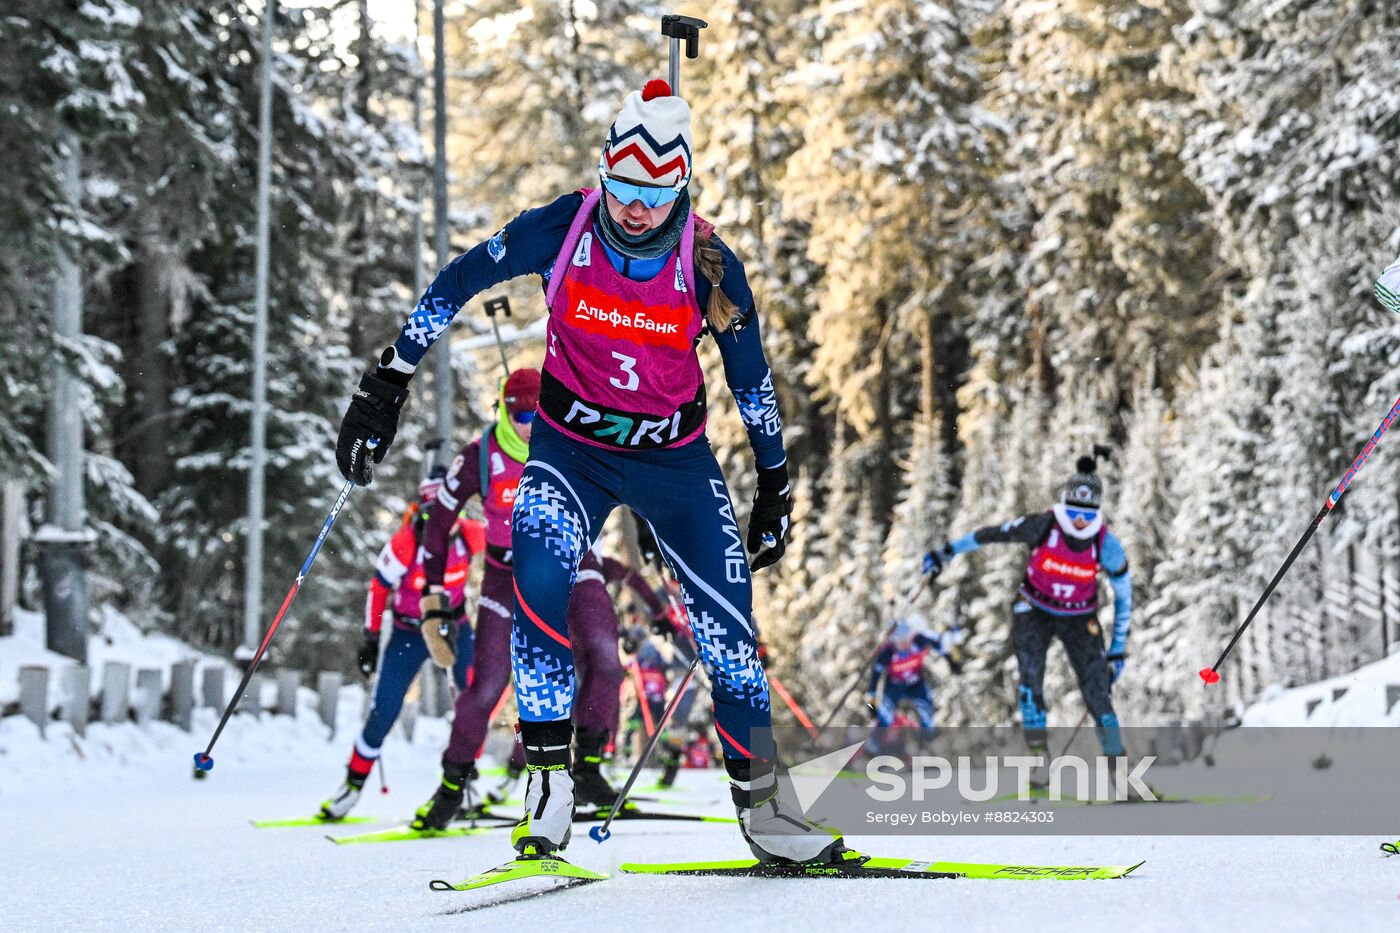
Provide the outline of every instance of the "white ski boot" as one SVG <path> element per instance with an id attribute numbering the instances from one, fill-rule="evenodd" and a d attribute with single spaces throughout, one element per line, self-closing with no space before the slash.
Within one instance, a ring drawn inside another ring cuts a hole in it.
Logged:
<path id="1" fill-rule="evenodd" d="M 512 833 L 512 844 L 521 857 L 533 858 L 548 856 L 564 849 L 570 841 L 575 807 L 575 793 L 571 770 L 570 751 L 573 741 L 573 727 L 570 720 L 540 723 L 521 723 L 519 733 L 525 752 L 528 778 L 524 815 Z"/>
<path id="2" fill-rule="evenodd" d="M 527 764 L 528 783 L 525 800 L 525 814 L 512 832 L 512 846 L 523 856 L 546 856 L 564 849 L 570 841 L 574 812 L 574 784 L 566 764 L 543 768 Z"/>
<path id="3" fill-rule="evenodd" d="M 490 805 L 499 805 L 505 803 L 514 791 L 521 775 L 524 773 L 524 768 L 510 761 L 506 767 L 506 774 L 497 786 L 485 794 L 485 802 Z"/>
<path id="4" fill-rule="evenodd" d="M 323 819 L 333 821 L 344 819 L 350 812 L 359 800 L 366 775 L 348 775 L 346 780 L 336 794 L 321 805 L 320 815 Z"/>
<path id="5" fill-rule="evenodd" d="M 781 799 L 775 773 L 771 769 L 747 780 L 736 774 L 731 764 L 731 795 L 736 807 L 741 832 L 757 860 L 766 863 L 831 863 L 862 857 L 846 848 L 841 834 L 835 830 L 807 820 L 797 811 L 789 809 Z"/>

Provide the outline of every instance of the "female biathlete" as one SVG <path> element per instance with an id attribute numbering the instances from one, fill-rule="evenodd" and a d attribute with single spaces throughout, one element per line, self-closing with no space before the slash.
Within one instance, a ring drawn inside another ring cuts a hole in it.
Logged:
<path id="1" fill-rule="evenodd" d="M 1063 643 L 1105 756 L 1124 755 L 1119 723 L 1111 700 L 1111 686 L 1123 672 L 1132 611 L 1132 585 L 1127 556 L 1119 539 L 1108 530 L 1103 514 L 1103 485 L 1093 457 L 1080 457 L 1059 501 L 1048 511 L 1021 516 L 998 526 L 987 526 L 936 548 L 925 556 L 924 569 L 934 580 L 955 557 L 989 544 L 1016 543 L 1030 548 L 1025 574 L 1012 609 L 1012 641 L 1019 669 L 1018 703 L 1027 742 L 1033 752 L 1047 757 L 1047 705 L 1042 693 L 1047 653 L 1053 639 Z M 1115 609 L 1111 642 L 1106 654 L 1098 617 L 1098 576 L 1106 573 L 1114 593 Z M 1037 771 L 1032 783 L 1043 783 L 1044 771 Z"/>
<path id="2" fill-rule="evenodd" d="M 336 456 L 343 475 L 364 483 L 392 440 L 409 379 L 426 351 L 475 293 L 510 278 L 534 273 L 543 280 L 549 320 L 539 411 L 512 515 L 516 608 L 512 638 L 512 665 L 529 775 L 525 813 L 512 838 L 521 855 L 539 856 L 562 849 L 569 841 L 575 805 L 570 752 L 576 677 L 566 609 L 577 569 L 614 507 L 629 505 L 648 522 L 681 586 L 703 662 L 712 680 L 716 723 L 743 835 L 759 859 L 802 862 L 854 859 L 837 834 L 803 820 L 780 801 L 775 775 L 768 688 L 751 613 L 751 579 L 745 543 L 757 571 L 782 557 L 792 508 L 778 406 L 760 338 L 758 316 L 742 264 L 693 209 L 687 192 L 693 163 L 689 106 L 657 79 L 627 97 L 609 132 L 599 164 L 599 187 L 569 194 L 524 214 L 441 270 L 374 373 L 364 375 L 341 427 Z M 695 346 L 707 330 L 716 340 L 755 455 L 759 475 L 747 540 L 740 534 L 724 478 L 705 436 L 707 394 Z"/>

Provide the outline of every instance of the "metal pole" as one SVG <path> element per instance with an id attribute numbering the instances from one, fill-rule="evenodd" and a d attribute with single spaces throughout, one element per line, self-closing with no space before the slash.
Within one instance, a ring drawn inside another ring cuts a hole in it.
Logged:
<path id="1" fill-rule="evenodd" d="M 444 0 L 434 0 L 433 26 L 434 32 L 434 139 L 435 151 L 434 174 L 434 247 L 439 268 L 444 267 L 450 260 L 446 149 L 447 127 L 446 102 Z M 450 331 L 444 333 L 437 341 L 433 368 L 435 393 L 435 430 L 439 437 L 450 438 L 452 434 L 452 399 L 453 379 L 450 346 Z"/>
<path id="2" fill-rule="evenodd" d="M 506 318 L 511 316 L 508 296 L 499 296 L 486 300 L 485 305 L 485 311 L 491 322 L 496 343 L 503 364 L 504 378 L 508 378 L 511 372 L 510 367 L 503 340 L 496 317 L 497 313 L 503 313 Z"/>
<path id="3" fill-rule="evenodd" d="M 35 537 L 42 548 L 44 596 L 47 621 L 46 642 L 48 649 L 86 663 L 86 626 L 87 604 L 83 554 L 92 539 L 85 527 L 83 428 L 78 397 L 79 383 L 64 361 L 54 367 L 53 394 L 48 413 L 48 454 L 57 471 L 48 502 L 48 523 Z M 54 297 L 55 304 L 54 329 L 59 341 L 75 341 L 82 336 L 83 299 L 81 273 L 75 252 L 64 249 L 58 253 Z M 71 131 L 65 131 L 60 166 L 64 198 L 75 214 L 81 209 L 81 156 L 79 136 Z"/>
<path id="4" fill-rule="evenodd" d="M 19 555 L 23 533 L 22 528 L 24 521 L 24 485 L 15 479 L 0 480 L 0 638 L 13 634 L 14 613 L 19 591 Z"/>
<path id="5" fill-rule="evenodd" d="M 673 94 L 679 96 L 681 92 L 680 79 L 680 42 L 684 40 L 686 58 L 697 59 L 699 52 L 699 31 L 708 26 L 705 21 L 692 17 L 668 14 L 661 17 L 661 34 L 669 40 L 669 81 Z"/>
<path id="6" fill-rule="evenodd" d="M 423 258 L 423 242 L 425 234 L 425 227 L 422 206 L 420 203 L 414 217 L 412 252 L 413 274 L 413 295 L 417 298 L 422 296 L 426 286 Z M 414 42 L 415 62 L 417 69 L 414 80 L 413 101 L 413 123 L 415 138 L 422 140 L 422 89 L 423 77 L 422 60 L 419 51 L 419 32 L 421 4 L 415 0 L 415 31 Z"/>
<path id="7" fill-rule="evenodd" d="M 264 492 L 266 453 L 267 367 L 271 152 L 271 56 L 276 0 L 267 0 L 263 20 L 258 156 L 255 277 L 255 314 L 252 352 L 253 372 L 251 426 L 251 462 L 249 478 L 243 646 L 251 650 L 258 644 L 260 632 L 263 548 Z"/>

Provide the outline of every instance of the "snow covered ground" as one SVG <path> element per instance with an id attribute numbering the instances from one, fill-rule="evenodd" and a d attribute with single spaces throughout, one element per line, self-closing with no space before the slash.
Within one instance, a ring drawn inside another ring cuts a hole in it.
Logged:
<path id="1" fill-rule="evenodd" d="M 82 738 L 55 721 L 44 740 L 22 716 L 0 718 L 0 927 L 6 930 L 281 930 L 447 928 L 459 929 L 622 930 L 758 929 L 985 930 L 1079 931 L 1101 927 L 1173 931 L 1216 926 L 1234 930 L 1400 930 L 1400 857 L 1383 858 L 1376 844 L 1400 836 L 1400 813 L 1379 816 L 1374 837 L 1148 837 L 958 836 L 850 838 L 863 851 L 930 859 L 1057 864 L 1147 864 L 1121 881 L 772 880 L 625 876 L 541 899 L 463 913 L 495 893 L 432 893 L 429 879 L 459 880 L 509 857 L 508 834 L 361 846 L 336 846 L 325 840 L 326 828 L 255 829 L 249 820 L 309 815 L 337 785 L 365 703 L 358 685 L 343 690 L 335 736 L 315 716 L 313 693 L 301 691 L 299 717 L 235 715 L 215 751 L 216 768 L 206 780 L 193 780 L 189 763 L 216 725 L 216 711 L 199 709 L 192 734 L 166 723 L 90 725 Z M 1386 686 L 1400 682 L 1400 655 L 1331 681 L 1269 694 L 1245 714 L 1248 724 L 1400 725 L 1400 707 L 1385 715 Z M 621 862 L 746 857 L 738 831 L 728 825 L 625 822 L 602 847 L 579 832 L 568 853 L 579 864 L 611 871 Z M 406 818 L 432 792 L 448 723 L 420 717 L 412 742 L 395 729 L 384 751 L 390 794 L 383 796 L 373 777 L 357 811 L 391 823 Z M 92 647 L 96 670 L 106 658 L 167 666 L 192 652 L 176 641 L 142 635 L 124 619 L 112 618 Z M 718 771 L 685 771 L 680 783 L 686 802 L 671 808 L 732 816 Z M 0 645 L 0 685 L 10 686 L 19 663 L 65 663 L 44 651 L 33 624 Z M 373 826 L 330 827 L 332 833 L 361 832 Z"/>
<path id="2" fill-rule="evenodd" d="M 1290 689 L 1271 687 L 1244 713 L 1243 724 L 1249 726 L 1322 726 L 1347 727 L 1400 726 L 1400 700 L 1387 710 L 1387 704 L 1392 701 L 1387 688 L 1393 687 L 1400 692 L 1400 652 L 1333 678 Z"/>
<path id="3" fill-rule="evenodd" d="M 81 740 L 56 723 L 45 742 L 21 716 L 0 720 L 0 827 L 5 869 L 0 875 L 0 903 L 6 930 L 161 930 L 465 929 L 570 930 L 811 929 L 930 930 L 1183 930 L 1213 927 L 1236 930 L 1385 930 L 1400 927 L 1400 857 L 1385 860 L 1376 849 L 1381 838 L 1400 836 L 1400 825 L 1378 825 L 1375 838 L 1133 838 L 944 836 L 852 839 L 864 851 L 929 858 L 1069 864 L 1147 862 L 1134 876 L 1120 881 L 782 880 L 614 876 L 610 881 L 535 900 L 460 913 L 483 895 L 430 892 L 429 879 L 457 880 L 509 857 L 507 834 L 362 846 L 334 846 L 320 828 L 254 829 L 248 820 L 308 815 L 339 781 L 360 706 L 345 699 L 335 740 L 306 709 L 301 717 L 235 717 L 215 750 L 216 768 L 207 780 L 193 781 L 189 761 L 215 723 L 212 711 L 201 711 L 194 735 L 164 724 L 91 727 Z M 618 823 L 612 840 L 600 847 L 580 833 L 568 852 L 580 864 L 608 871 L 622 861 L 746 856 L 733 826 Z M 391 820 L 408 817 L 436 785 L 436 758 L 447 728 L 442 721 L 421 720 L 412 744 L 395 732 L 384 749 L 391 794 L 380 796 L 372 779 L 358 812 Z M 726 794 L 716 771 L 686 771 L 680 781 L 696 812 L 727 813 Z"/>
<path id="4" fill-rule="evenodd" d="M 171 668 L 176 662 L 194 660 L 203 665 L 221 665 L 228 668 L 229 676 L 235 676 L 235 669 L 223 659 L 197 651 L 184 642 L 163 634 L 142 632 L 134 622 L 108 605 L 97 610 L 101 618 L 101 627 L 88 638 L 88 662 L 91 694 L 95 696 L 100 688 L 104 663 L 111 661 L 126 662 L 135 670 L 139 667 L 158 668 L 163 673 L 164 687 L 168 689 Z M 73 660 L 45 648 L 45 620 L 42 614 L 17 608 L 13 635 L 0 638 L 0 707 L 18 700 L 18 672 L 20 667 L 28 665 L 46 666 L 51 670 L 50 707 L 56 710 L 60 697 L 58 672 L 75 664 Z"/>

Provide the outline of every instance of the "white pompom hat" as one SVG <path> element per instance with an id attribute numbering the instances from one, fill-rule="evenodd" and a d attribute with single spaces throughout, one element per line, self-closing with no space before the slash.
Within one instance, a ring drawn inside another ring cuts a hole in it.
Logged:
<path id="1" fill-rule="evenodd" d="M 662 79 L 651 79 L 642 89 L 628 94 L 619 113 L 611 125 L 599 164 L 600 173 L 634 182 L 679 188 L 689 182 L 692 164 L 691 112 L 688 104 L 681 98 L 672 94 L 669 84 Z"/>

